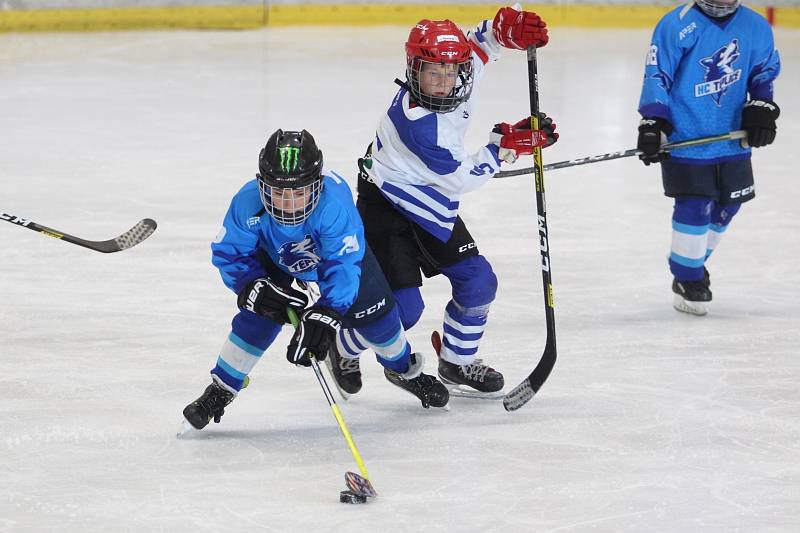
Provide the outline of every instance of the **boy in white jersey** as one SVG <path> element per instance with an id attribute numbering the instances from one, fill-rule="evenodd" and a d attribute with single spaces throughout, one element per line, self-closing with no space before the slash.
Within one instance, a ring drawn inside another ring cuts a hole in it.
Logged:
<path id="1" fill-rule="evenodd" d="M 481 255 L 458 213 L 460 196 L 485 184 L 500 168 L 501 162 L 514 162 L 520 154 L 531 154 L 535 146 L 548 146 L 558 139 L 553 122 L 541 114 L 542 131 L 530 131 L 530 116 L 514 124 L 496 124 L 487 145 L 470 155 L 463 144 L 473 107 L 471 96 L 484 73 L 486 63 L 499 57 L 501 47 L 524 50 L 531 45 L 540 47 L 548 43 L 546 25 L 536 14 L 509 7 L 499 10 L 493 21 L 485 20 L 467 36 L 451 21 L 422 20 L 413 27 L 406 43 L 407 66 L 405 82 L 396 81 L 401 87 L 386 114 L 381 118 L 375 139 L 360 165 L 357 206 L 365 225 L 365 236 L 390 284 L 405 328 L 410 328 L 420 319 L 424 306 L 420 290 L 423 272 L 427 277 L 442 273 L 450 280 L 453 291 L 444 313 L 443 338 L 434 332 L 434 346 L 439 356 L 439 376 L 447 386 L 469 395 L 500 396 L 504 376 L 476 358 L 491 302 L 495 299 L 497 280 L 487 260 Z M 335 373 L 339 387 L 352 394 L 361 388 L 358 354 L 364 349 L 363 342 L 351 331 L 341 331 L 337 338 L 336 353 L 332 352 Z"/>

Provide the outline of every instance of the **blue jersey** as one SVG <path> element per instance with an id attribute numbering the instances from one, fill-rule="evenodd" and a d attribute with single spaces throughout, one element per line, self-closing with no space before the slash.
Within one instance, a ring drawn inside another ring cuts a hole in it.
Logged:
<path id="1" fill-rule="evenodd" d="M 675 9 L 663 17 L 655 29 L 646 62 L 643 87 L 639 104 L 639 112 L 644 117 L 659 117 L 668 120 L 674 127 L 670 142 L 715 135 L 740 129 L 742 108 L 748 99 L 773 100 L 773 82 L 780 72 L 780 61 L 769 24 L 763 17 L 747 7 L 740 6 L 731 17 L 715 19 L 706 15 L 696 6 L 690 4 Z M 672 154 L 675 162 L 709 164 L 750 158 L 750 148 L 742 148 L 737 140 L 675 150 Z"/>
<path id="2" fill-rule="evenodd" d="M 290 276 L 306 281 L 317 282 L 321 293 L 318 303 L 344 314 L 354 302 L 360 285 L 361 263 L 364 253 L 363 225 L 354 204 L 352 194 L 344 179 L 336 173 L 326 171 L 318 205 L 301 225 L 287 226 L 277 223 L 265 210 L 261 200 L 257 180 L 248 181 L 234 197 L 224 219 L 223 227 L 212 245 L 212 262 L 219 270 L 225 285 L 237 293 L 251 280 L 265 275 L 265 270 L 256 258 L 259 249 L 267 253 L 272 262 Z"/>

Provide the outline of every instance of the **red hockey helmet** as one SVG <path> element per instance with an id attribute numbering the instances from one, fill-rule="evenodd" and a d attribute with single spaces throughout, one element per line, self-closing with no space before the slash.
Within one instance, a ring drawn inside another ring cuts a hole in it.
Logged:
<path id="1" fill-rule="evenodd" d="M 407 57 L 407 68 L 406 72 L 407 84 L 415 101 L 429 110 L 440 113 L 450 112 L 468 99 L 471 93 L 473 80 L 472 47 L 462 31 L 451 20 L 435 21 L 423 19 L 412 28 L 405 46 Z"/>

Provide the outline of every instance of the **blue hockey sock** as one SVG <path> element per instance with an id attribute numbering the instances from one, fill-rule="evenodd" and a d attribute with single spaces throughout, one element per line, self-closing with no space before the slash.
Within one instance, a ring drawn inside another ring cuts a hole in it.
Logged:
<path id="1" fill-rule="evenodd" d="M 232 322 L 232 330 L 222 347 L 215 366 L 211 372 L 216 381 L 229 390 L 235 393 L 243 388 L 244 380 L 269 346 L 270 346 L 280 331 L 281 325 L 269 319 L 248 311 L 240 311 L 234 318 Z"/>
<path id="2" fill-rule="evenodd" d="M 736 204 L 718 205 L 714 207 L 711 213 L 707 243 L 706 248 L 706 259 L 710 256 L 716 248 L 732 219 L 740 209 L 741 204 Z"/>
<path id="3" fill-rule="evenodd" d="M 713 201 L 709 199 L 699 198 L 676 198 L 672 218 L 672 242 L 670 251 L 669 262 L 670 269 L 675 278 L 682 281 L 696 281 L 703 279 L 703 269 L 706 257 L 707 246 L 710 217 Z"/>

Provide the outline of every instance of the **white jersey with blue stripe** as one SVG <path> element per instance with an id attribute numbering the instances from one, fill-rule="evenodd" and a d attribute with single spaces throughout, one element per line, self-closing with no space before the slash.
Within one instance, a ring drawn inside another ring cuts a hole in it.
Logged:
<path id="1" fill-rule="evenodd" d="M 464 139 L 472 113 L 474 99 L 487 62 L 499 58 L 500 46 L 494 38 L 489 21 L 484 21 L 467 36 L 473 48 L 474 77 L 471 97 L 450 113 L 435 113 L 413 103 L 406 87 L 399 90 L 386 114 L 380 120 L 372 150 L 372 167 L 368 170 L 370 178 L 393 205 L 421 227 L 445 243 L 449 239 L 457 214 L 461 195 L 482 186 L 500 167 L 497 145 L 487 144 L 476 153 L 468 154 L 464 146 Z"/>
<path id="2" fill-rule="evenodd" d="M 773 83 L 780 71 L 780 60 L 769 24 L 761 15 L 741 5 L 731 17 L 716 19 L 705 15 L 699 7 L 690 4 L 675 9 L 663 17 L 655 29 L 646 62 L 644 81 L 638 110 L 643 117 L 667 119 L 674 127 L 669 142 L 716 135 L 740 129 L 742 108 L 748 98 L 752 99 L 773 100 Z M 737 140 L 675 150 L 671 153 L 674 161 L 707 164 L 750 158 L 750 148 L 742 148 Z"/>
<path id="3" fill-rule="evenodd" d="M 359 289 L 364 246 L 363 225 L 354 204 L 351 190 L 343 178 L 334 172 L 325 171 L 318 205 L 301 225 L 289 226 L 279 224 L 265 210 L 260 197 L 257 180 L 250 181 L 235 195 L 225 216 L 223 227 L 212 245 L 212 262 L 219 270 L 225 285 L 237 293 L 251 280 L 264 275 L 265 271 L 256 258 L 259 249 L 267 253 L 272 262 L 289 275 L 305 281 L 317 282 L 321 293 L 318 304 L 332 308 L 344 314 L 355 300 Z"/>

